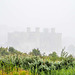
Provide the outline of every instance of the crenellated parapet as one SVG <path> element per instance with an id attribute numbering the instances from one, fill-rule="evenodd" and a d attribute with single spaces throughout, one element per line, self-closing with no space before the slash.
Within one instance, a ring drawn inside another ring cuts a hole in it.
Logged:
<path id="1" fill-rule="evenodd" d="M 43 32 L 48 33 L 56 33 L 55 30 L 55 28 L 51 28 L 51 32 L 50 29 L 46 28 L 45 29 L 44 27 Z M 40 27 L 36 27 L 34 32 L 40 32 L 41 32 L 40 29 Z M 31 28 L 29 27 L 28 26 L 26 30 L 28 30 L 25 32 L 32 32 L 34 31 L 31 31 Z"/>

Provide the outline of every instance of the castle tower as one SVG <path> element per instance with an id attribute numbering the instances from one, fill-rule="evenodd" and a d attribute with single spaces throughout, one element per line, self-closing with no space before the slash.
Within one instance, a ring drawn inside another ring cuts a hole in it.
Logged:
<path id="1" fill-rule="evenodd" d="M 31 31 L 30 27 L 27 27 L 27 32 L 31 32 Z"/>
<path id="2" fill-rule="evenodd" d="M 51 33 L 55 33 L 55 28 L 51 28 Z"/>

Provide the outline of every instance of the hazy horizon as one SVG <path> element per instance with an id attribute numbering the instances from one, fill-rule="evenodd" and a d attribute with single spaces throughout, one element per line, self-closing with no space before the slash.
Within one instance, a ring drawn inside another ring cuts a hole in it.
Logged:
<path id="1" fill-rule="evenodd" d="M 4 32 L 7 32 L 9 30 L 14 30 L 18 31 L 19 30 L 23 30 L 27 27 L 33 27 L 31 28 L 40 27 L 41 29 L 47 27 L 45 28 L 50 28 L 55 27 L 57 32 L 59 32 L 63 34 L 63 37 L 68 37 L 66 36 L 75 37 L 74 33 L 75 31 L 74 26 L 75 28 L 75 1 L 73 0 L 46 0 L 48 1 L 42 0 L 37 0 L 39 1 L 31 0 L 0 0 L 0 26 L 3 28 L 4 27 L 8 29 Z M 0 29 L 1 31 L 1 27 Z"/>

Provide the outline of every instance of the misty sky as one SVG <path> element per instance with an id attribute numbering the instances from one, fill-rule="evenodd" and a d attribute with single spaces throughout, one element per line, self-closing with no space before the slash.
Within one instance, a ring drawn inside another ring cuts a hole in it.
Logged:
<path id="1" fill-rule="evenodd" d="M 27 27 L 33 27 L 31 28 L 39 27 L 43 28 L 47 27 L 45 28 L 50 28 L 55 27 L 57 32 L 63 33 L 64 38 L 65 37 L 68 36 L 75 37 L 75 0 L 0 0 L 0 31 L 2 30 L 6 32 L 10 30 L 14 30 L 13 29 L 17 31 L 18 30 L 23 30 Z"/>

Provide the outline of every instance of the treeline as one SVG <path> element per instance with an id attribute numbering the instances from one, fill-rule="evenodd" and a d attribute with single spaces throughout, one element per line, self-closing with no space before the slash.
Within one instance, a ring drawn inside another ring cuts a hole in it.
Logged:
<path id="1" fill-rule="evenodd" d="M 17 54 L 16 55 L 30 56 L 38 56 L 44 59 L 48 58 L 46 59 L 50 58 L 50 60 L 54 61 L 59 60 L 60 61 L 65 58 L 69 57 L 73 58 L 73 56 L 68 54 L 65 50 L 64 52 L 64 49 L 62 49 L 60 57 L 58 55 L 56 52 L 53 52 L 48 55 L 47 56 L 44 52 L 42 55 L 39 49 L 34 49 L 30 52 L 27 54 L 28 53 L 23 53 L 17 50 L 12 47 L 7 48 L 6 46 L 6 48 L 2 47 L 0 47 L 0 56 L 13 55 Z"/>
<path id="2" fill-rule="evenodd" d="M 23 54 L 21 52 L 17 50 L 12 47 L 7 48 L 6 46 L 6 48 L 2 47 L 0 47 L 0 56 L 3 56 L 13 54 L 11 55 L 16 54 Z"/>

